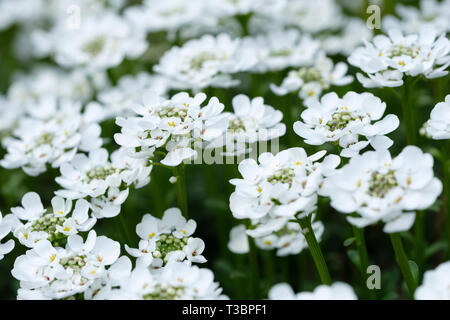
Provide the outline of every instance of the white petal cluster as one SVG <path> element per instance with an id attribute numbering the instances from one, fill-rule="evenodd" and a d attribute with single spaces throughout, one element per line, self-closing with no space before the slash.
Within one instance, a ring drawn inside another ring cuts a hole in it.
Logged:
<path id="1" fill-rule="evenodd" d="M 276 30 L 252 37 L 244 38 L 242 46 L 252 52 L 258 62 L 250 71 L 264 73 L 270 71 L 276 71 L 283 70 L 289 67 L 293 67 L 308 66 L 313 64 L 317 51 L 319 50 L 320 44 L 317 40 L 313 40 L 308 34 L 303 35 L 296 29 L 289 29 L 285 30 Z"/>
<path id="2" fill-rule="evenodd" d="M 369 151 L 351 158 L 350 162 L 325 181 L 322 191 L 331 199 L 331 204 L 336 210 L 349 215 L 347 219 L 350 223 L 358 227 L 363 227 L 381 221 L 385 222 L 384 231 L 390 233 L 409 230 L 415 221 L 415 210 L 423 210 L 431 206 L 442 192 L 442 184 L 439 179 L 434 177 L 433 166 L 433 157 L 414 146 L 408 146 L 393 160 L 388 150 Z M 350 214 L 357 214 L 357 216 L 350 216 Z"/>
<path id="3" fill-rule="evenodd" d="M 259 165 L 254 159 L 246 159 L 239 164 L 239 170 L 244 179 L 233 179 L 229 182 L 236 186 L 236 190 L 232 194 L 230 198 L 230 208 L 235 218 L 240 219 L 250 219 L 251 223 L 247 229 L 247 234 L 255 239 L 258 246 L 264 249 L 278 249 L 277 254 L 281 256 L 299 253 L 306 245 L 302 232 L 296 223 L 291 223 L 290 219 L 301 218 L 310 215 L 316 210 L 317 195 L 323 182 L 324 177 L 332 174 L 340 161 L 338 156 L 330 155 L 325 158 L 322 163 L 316 162 L 325 155 L 325 151 L 313 155 L 308 157 L 304 149 L 300 148 L 292 148 L 274 155 L 270 153 L 264 153 L 259 156 Z M 323 230 L 323 225 L 319 222 L 313 224 L 313 228 L 317 233 L 319 240 Z"/>
<path id="4" fill-rule="evenodd" d="M 82 236 L 76 235 L 69 236 L 65 247 L 54 246 L 47 240 L 40 240 L 35 247 L 16 259 L 12 271 L 12 275 L 21 282 L 18 294 L 18 299 L 54 299 L 75 298 L 76 294 L 81 294 L 93 284 L 95 280 L 104 276 L 108 266 L 112 265 L 118 259 L 120 252 L 120 244 L 104 236 L 98 236 L 92 229 L 84 243 Z"/>
<path id="5" fill-rule="evenodd" d="M 419 286 L 415 292 L 415 300 L 450 300 L 450 261 L 446 262 L 441 264 L 437 268 L 425 272 L 422 284 Z"/>
<path id="6" fill-rule="evenodd" d="M 78 154 L 69 162 L 64 163 L 60 166 L 61 176 L 54 180 L 65 189 L 56 191 L 56 195 L 71 199 L 80 199 L 84 198 L 89 199 L 93 214 L 98 218 L 110 218 L 118 215 L 122 204 L 128 196 L 130 186 L 137 188 L 143 187 L 149 183 L 152 168 L 145 159 L 137 159 L 129 157 L 124 149 L 120 148 L 111 154 L 111 160 L 108 160 L 108 152 L 104 149 L 97 149 L 90 151 L 88 155 L 82 154 Z"/>
<path id="7" fill-rule="evenodd" d="M 290 285 L 286 283 L 280 283 L 273 286 L 270 290 L 268 295 L 270 300 L 356 300 L 358 299 L 352 287 L 346 283 L 340 282 L 336 282 L 329 286 L 325 285 L 321 285 L 315 288 L 313 292 L 303 292 L 295 293 Z"/>
<path id="8" fill-rule="evenodd" d="M 435 29 L 438 33 L 443 33 L 450 32 L 450 0 L 445 0 L 441 1 L 435 0 L 420 0 L 420 8 L 412 6 L 406 6 L 402 4 L 396 5 L 395 10 L 398 17 L 392 15 L 388 15 L 383 18 L 382 24 L 383 30 L 399 29 L 407 33 L 416 33 L 424 29 L 431 28 Z"/>
<path id="9" fill-rule="evenodd" d="M 244 179 L 233 179 L 229 182 L 236 186 L 236 190 L 232 194 L 230 198 L 230 208 L 235 218 L 240 219 L 247 218 L 257 220 L 264 218 L 292 218 L 300 212 L 310 213 L 311 209 L 315 204 L 317 199 L 317 193 L 324 176 L 332 172 L 340 162 L 339 157 L 334 155 L 327 156 L 322 163 L 316 162 L 327 153 L 322 151 L 308 157 L 303 148 L 291 148 L 274 155 L 270 153 L 264 153 L 259 156 L 259 165 L 254 159 L 246 159 L 239 164 L 239 171 Z"/>
<path id="10" fill-rule="evenodd" d="M 273 84 L 270 85 L 271 90 L 277 95 L 282 96 L 292 92 L 298 92 L 299 97 L 304 100 L 311 99 L 318 99 L 322 94 L 322 92 L 328 90 L 332 86 L 343 86 L 353 82 L 353 77 L 346 74 L 348 70 L 348 66 L 344 63 L 340 62 L 335 65 L 331 59 L 327 57 L 323 52 L 319 52 L 315 58 L 313 63 L 307 66 L 302 67 L 296 70 L 291 70 L 282 82 L 280 86 Z"/>
<path id="11" fill-rule="evenodd" d="M 442 77 L 448 74 L 446 70 L 450 64 L 450 42 L 444 35 L 438 36 L 434 29 L 423 29 L 417 34 L 413 34 L 405 35 L 397 29 L 393 29 L 388 32 L 388 36 L 384 35 L 375 36 L 372 42 L 366 42 L 365 47 L 360 47 L 353 51 L 348 60 L 350 64 L 361 69 L 366 75 L 359 73 L 357 75 L 358 80 L 367 88 L 382 87 L 398 87 L 403 85 L 403 75 L 415 77 L 422 75 L 429 79 Z"/>
<path id="12" fill-rule="evenodd" d="M 140 103 L 145 93 L 151 88 L 151 90 L 161 96 L 166 96 L 169 90 L 167 78 L 156 75 L 152 75 L 145 72 L 141 72 L 135 76 L 127 75 L 121 77 L 117 85 L 118 86 L 107 88 L 98 93 L 98 100 L 104 110 L 104 115 L 106 119 L 115 118 L 119 116 L 130 116 L 134 114 L 133 105 Z"/>
<path id="13" fill-rule="evenodd" d="M 5 242 L 2 242 L 5 237 L 11 232 L 12 228 L 5 219 L 4 220 L 0 211 L 0 260 L 2 260 L 6 254 L 7 254 L 13 250 L 15 245 L 14 240 L 11 239 Z"/>
<path id="14" fill-rule="evenodd" d="M 148 43 L 145 38 L 145 33 L 138 28 L 134 28 L 132 24 L 122 17 L 112 12 L 108 12 L 101 14 L 83 15 L 82 22 L 78 27 L 68 28 L 65 21 L 58 22 L 49 32 L 41 31 L 35 33 L 33 38 L 35 49 L 43 55 L 54 55 L 55 61 L 63 67 L 72 68 L 76 67 L 87 70 L 91 72 L 102 70 L 117 66 L 126 58 L 135 59 L 144 53 L 148 46 Z"/>
<path id="15" fill-rule="evenodd" d="M 225 155 L 241 155 L 252 151 L 252 145 L 260 141 L 268 141 L 283 136 L 286 131 L 286 126 L 281 122 L 283 115 L 281 111 L 275 109 L 271 106 L 264 104 L 264 100 L 261 96 L 251 99 L 245 95 L 241 94 L 234 97 L 232 101 L 233 113 L 228 112 L 224 113 L 228 118 L 228 126 L 223 135 L 217 138 L 209 147 L 214 147 L 225 146 Z"/>
<path id="16" fill-rule="evenodd" d="M 78 150 L 87 151 L 100 147 L 102 143 L 100 136 L 101 128 L 92 117 L 97 113 L 93 110 L 86 109 L 83 113 L 80 103 L 64 100 L 60 100 L 52 96 L 46 96 L 34 104 L 27 105 L 27 114 L 19 119 L 17 126 L 13 131 L 12 136 L 4 138 L 2 143 L 7 151 L 5 158 L 0 161 L 0 165 L 8 169 L 21 168 L 29 175 L 35 176 L 46 171 L 46 166 L 50 165 L 54 168 L 58 168 L 61 164 L 71 160 Z"/>
<path id="17" fill-rule="evenodd" d="M 181 47 L 174 46 L 162 56 L 158 65 L 154 66 L 154 71 L 165 76 L 171 81 L 170 85 L 179 89 L 188 89 L 199 90 L 209 87 L 230 87 L 238 85 L 239 81 L 233 79 L 232 75 L 238 72 L 248 71 L 255 65 L 256 59 L 251 50 L 247 49 L 241 45 L 241 39 L 233 39 L 227 34 L 221 34 L 217 36 L 206 35 L 198 39 L 191 40 L 187 42 Z"/>
<path id="18" fill-rule="evenodd" d="M 137 265 L 141 265 L 146 267 L 151 265 L 153 269 L 162 267 L 167 264 L 177 261 L 179 262 L 187 260 L 190 262 L 201 263 L 207 262 L 205 258 L 202 254 L 205 247 L 203 240 L 191 236 L 196 230 L 196 223 L 193 219 L 187 220 L 182 216 L 180 209 L 176 208 L 170 208 L 165 211 L 163 217 L 159 219 L 149 214 L 144 215 L 141 221 L 136 227 L 136 232 L 140 238 L 139 244 L 139 248 L 131 248 L 125 245 L 127 252 L 132 256 L 137 258 Z"/>
<path id="19" fill-rule="evenodd" d="M 324 95 L 320 100 L 309 100 L 305 102 L 306 108 L 301 115 L 302 121 L 299 121 L 294 124 L 294 130 L 298 135 L 304 139 L 305 143 L 313 145 L 321 145 L 327 142 L 335 142 L 342 150 L 340 155 L 344 157 L 351 157 L 356 155 L 370 143 L 376 144 L 383 143 L 386 147 L 390 147 L 394 142 L 385 135 L 395 130 L 399 125 L 399 120 L 396 115 L 390 114 L 381 120 L 387 105 L 371 93 L 357 93 L 349 91 L 341 99 L 335 92 Z M 359 141 L 361 137 L 365 141 Z"/>
<path id="20" fill-rule="evenodd" d="M 38 194 L 34 192 L 27 192 L 22 199 L 22 206 L 11 208 L 12 214 L 5 217 L 12 228 L 14 236 L 18 239 L 21 244 L 29 248 L 34 248 L 40 241 L 45 240 L 49 241 L 53 246 L 60 246 L 66 243 L 68 237 L 72 235 L 89 230 L 96 224 L 96 217 L 91 217 L 89 204 L 86 200 L 82 199 L 77 200 L 74 208 L 71 200 L 67 200 L 60 197 L 54 197 L 51 201 L 51 210 L 45 209 Z"/>
<path id="21" fill-rule="evenodd" d="M 445 101 L 437 104 L 433 109 L 430 114 L 430 118 L 425 125 L 426 129 L 426 133 L 432 138 L 438 140 L 450 139 L 450 95 L 447 95 Z"/>
<path id="22" fill-rule="evenodd" d="M 148 268 L 141 266 L 137 266 L 128 277 L 123 279 L 119 288 L 112 290 L 109 299 L 132 300 L 207 300 L 226 299 L 227 297 L 221 294 L 222 290 L 217 282 L 214 282 L 214 276 L 212 271 L 208 269 L 190 265 L 188 262 L 172 262 L 160 270 L 154 271 Z"/>
<path id="23" fill-rule="evenodd" d="M 201 148 L 203 143 L 211 141 L 222 135 L 228 126 L 228 117 L 222 113 L 224 106 L 213 96 L 205 107 L 201 105 L 206 99 L 206 94 L 200 93 L 191 98 L 186 92 L 178 93 L 170 99 L 166 99 L 152 92 L 144 95 L 143 104 L 134 106 L 137 116 L 125 118 L 120 117 L 115 121 L 121 128 L 121 133 L 114 136 L 116 142 L 125 148 L 132 157 L 141 158 L 152 157 L 154 149 L 164 148 L 167 152 L 161 163 L 168 166 L 177 166 L 186 160 L 196 159 L 197 154 L 196 148 L 199 143 Z"/>

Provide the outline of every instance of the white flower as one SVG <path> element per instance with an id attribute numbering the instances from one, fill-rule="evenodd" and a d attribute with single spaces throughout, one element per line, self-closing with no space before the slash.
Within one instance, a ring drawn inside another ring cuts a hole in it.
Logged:
<path id="1" fill-rule="evenodd" d="M 29 104 L 38 102 L 42 97 L 49 96 L 76 101 L 87 102 L 94 97 L 94 89 L 101 88 L 106 85 L 108 81 L 104 72 L 100 72 L 93 74 L 89 74 L 82 70 L 77 69 L 69 71 L 45 65 L 34 68 L 30 74 L 16 74 L 13 82 L 8 90 L 8 98 L 12 103 L 23 104 Z"/>
<path id="2" fill-rule="evenodd" d="M 194 220 L 187 220 L 182 216 L 181 211 L 177 208 L 170 208 L 165 211 L 161 220 L 148 214 L 144 215 L 141 222 L 136 227 L 136 232 L 141 239 L 139 242 L 139 248 L 131 248 L 125 245 L 127 252 L 132 256 L 137 258 L 137 264 L 146 267 L 150 265 L 155 268 L 165 265 L 174 261 L 182 261 L 186 259 L 191 262 L 203 263 L 207 260 L 202 256 L 205 246 L 204 242 L 199 238 L 191 237 L 196 228 L 196 224 Z"/>
<path id="3" fill-rule="evenodd" d="M 326 57 L 323 52 L 317 55 L 314 65 L 307 67 L 303 67 L 297 70 L 293 70 L 289 72 L 287 77 L 283 80 L 281 85 L 277 86 L 273 84 L 270 85 L 271 90 L 277 95 L 285 95 L 291 92 L 299 91 L 300 98 L 305 99 L 317 98 L 321 96 L 323 90 L 328 90 L 332 86 L 342 86 L 350 83 L 354 80 L 352 76 L 346 75 L 348 67 L 345 63 L 341 62 L 334 65 L 332 60 Z"/>
<path id="4" fill-rule="evenodd" d="M 295 67 L 308 66 L 314 64 L 315 55 L 319 48 L 319 42 L 306 35 L 301 35 L 299 31 L 295 29 L 290 29 L 286 30 L 277 30 L 261 35 L 254 37 L 244 38 L 242 46 L 251 50 L 253 50 L 258 62 L 251 70 L 256 72 L 263 73 L 270 71 L 277 71 L 282 70 L 288 67 Z"/>
<path id="5" fill-rule="evenodd" d="M 15 241 L 11 239 L 3 243 L 1 241 L 11 232 L 12 228 L 3 218 L 1 213 L 0 211 L 0 260 L 2 260 L 6 254 L 7 254 L 12 251 L 15 245 Z"/>
<path id="6" fill-rule="evenodd" d="M 229 241 L 227 246 L 230 251 L 236 254 L 244 254 L 249 252 L 249 244 L 245 225 L 241 224 L 232 228 L 230 231 Z"/>
<path id="7" fill-rule="evenodd" d="M 225 145 L 225 155 L 238 155 L 252 151 L 252 144 L 260 141 L 269 141 L 284 135 L 286 131 L 286 126 L 281 121 L 283 116 L 282 112 L 268 105 L 264 104 L 264 99 L 261 97 L 257 97 L 251 100 L 245 95 L 241 94 L 234 97 L 232 102 L 234 113 L 225 113 L 228 118 L 228 129 L 210 145 L 207 147 L 216 148 Z"/>
<path id="8" fill-rule="evenodd" d="M 256 63 L 256 59 L 253 55 L 252 50 L 245 49 L 241 44 L 241 39 L 231 39 L 229 35 L 225 34 L 221 34 L 215 37 L 210 35 L 206 35 L 201 38 L 188 41 L 181 47 L 173 47 L 161 57 L 159 64 L 154 67 L 155 71 L 167 77 L 170 81 L 170 86 L 180 89 L 190 89 L 197 91 L 209 87 L 228 87 L 235 86 L 240 82 L 232 79 L 231 75 L 235 73 L 249 70 Z"/>
<path id="9" fill-rule="evenodd" d="M 416 33 L 426 28 L 434 28 L 437 33 L 444 33 L 450 31 L 450 1 L 446 0 L 441 1 L 433 0 L 420 0 L 420 9 L 413 6 L 407 6 L 400 4 L 396 5 L 395 10 L 399 18 L 392 15 L 383 16 L 382 26 L 384 30 L 399 29 L 407 33 Z"/>
<path id="10" fill-rule="evenodd" d="M 126 58 L 134 59 L 141 55 L 147 48 L 148 44 L 145 38 L 145 33 L 134 27 L 127 21 L 115 13 L 107 11 L 101 14 L 83 15 L 82 21 L 79 28 L 71 29 L 66 27 L 66 22 L 62 21 L 54 26 L 49 32 L 38 31 L 33 38 L 36 50 L 44 53 L 53 54 L 57 63 L 64 67 L 79 67 L 91 71 L 102 70 L 119 65 Z"/>
<path id="11" fill-rule="evenodd" d="M 97 278 L 101 278 L 106 271 L 106 267 L 113 264 L 118 258 L 120 253 L 120 243 L 103 236 L 97 237 L 95 231 L 91 230 L 85 242 L 79 235 L 72 235 L 68 238 L 66 248 L 54 247 L 48 240 L 42 240 L 37 243 L 35 247 L 16 259 L 12 273 L 15 278 L 21 281 L 21 290 L 19 290 L 19 298 L 32 298 L 37 296 L 41 299 L 60 299 L 69 297 L 84 292 Z"/>
<path id="12" fill-rule="evenodd" d="M 415 292 L 415 300 L 450 300 L 450 261 L 446 262 L 441 264 L 437 268 L 425 272 L 423 282 L 417 289 Z"/>
<path id="13" fill-rule="evenodd" d="M 281 227 L 277 226 L 270 234 L 260 237 L 255 237 L 255 242 L 258 247 L 264 250 L 278 249 L 277 250 L 276 256 L 298 255 L 303 249 L 308 248 L 308 245 L 299 224 L 295 222 L 285 222 Z M 319 221 L 312 223 L 312 229 L 317 240 L 320 242 L 324 231 L 324 225 Z M 254 234 L 253 230 L 249 230 L 248 234 Z"/>
<path id="14" fill-rule="evenodd" d="M 380 87 L 398 87 L 403 85 L 403 74 L 414 77 L 422 75 L 430 79 L 444 76 L 449 72 L 445 71 L 450 64 L 450 41 L 443 35 L 437 38 L 435 30 L 425 29 L 418 34 L 403 35 L 399 30 L 390 30 L 388 33 L 389 37 L 383 35 L 379 35 L 374 38 L 372 42 L 366 42 L 365 47 L 357 48 L 348 59 L 350 64 L 359 68 L 368 75 L 367 77 L 359 73 L 357 75 L 359 81 L 367 88 Z"/>
<path id="15" fill-rule="evenodd" d="M 212 300 L 227 298 L 221 294 L 222 290 L 218 283 L 214 282 L 214 276 L 211 270 L 203 268 L 201 269 L 196 266 L 192 266 L 186 263 L 178 262 L 172 262 L 165 267 L 160 273 L 153 273 L 148 269 L 142 266 L 137 266 L 131 273 L 130 277 L 122 282 L 122 286 L 118 289 L 113 289 L 109 298 L 112 299 L 149 300 L 201 300 L 205 299 Z"/>
<path id="16" fill-rule="evenodd" d="M 283 5 L 278 9 L 275 5 L 275 10 L 271 10 L 268 8 L 262 13 L 270 19 L 266 23 L 266 24 L 278 26 L 291 26 L 299 28 L 302 31 L 309 33 L 317 33 L 327 31 L 332 31 L 338 29 L 343 23 L 345 21 L 340 8 L 334 0 L 317 0 L 313 1 L 309 0 L 290 0 L 288 1 L 281 1 Z"/>
<path id="17" fill-rule="evenodd" d="M 144 30 L 148 32 L 156 32 L 165 30 L 174 32 L 186 25 L 197 22 L 197 20 L 201 19 L 205 9 L 205 0 L 192 0 L 188 2 L 181 0 L 167 0 L 163 1 L 157 0 L 145 0 L 142 5 L 129 7 L 125 11 L 125 15 L 128 20 Z"/>
<path id="18" fill-rule="evenodd" d="M 389 146 L 393 143 L 389 138 L 385 137 L 385 135 L 395 130 L 399 125 L 399 120 L 397 116 L 390 114 L 381 120 L 387 105 L 371 93 L 361 93 L 349 92 L 345 94 L 343 98 L 339 98 L 337 94 L 333 92 L 323 96 L 321 100 L 307 100 L 304 104 L 308 107 L 301 115 L 303 121 L 299 121 L 294 124 L 294 131 L 301 137 L 305 139 L 305 143 L 313 145 L 321 145 L 327 142 L 334 142 L 344 149 L 340 152 L 342 157 L 351 157 L 357 154 L 372 141 L 378 142 L 382 137 Z M 368 141 L 359 141 L 361 136 Z"/>
<path id="19" fill-rule="evenodd" d="M 244 179 L 233 179 L 229 182 L 236 186 L 236 190 L 232 194 L 230 198 L 230 208 L 235 218 L 240 219 L 250 218 L 256 222 L 264 217 L 277 218 L 293 218 L 299 213 L 309 214 L 317 199 L 317 194 L 324 175 L 328 175 L 339 163 L 339 157 L 334 155 L 327 156 L 322 164 L 316 162 L 326 154 L 326 151 L 320 152 L 308 157 L 304 149 L 300 148 L 292 148 L 274 155 L 270 153 L 264 153 L 259 156 L 259 164 L 253 159 L 243 160 L 239 165 L 239 171 Z"/>
<path id="20" fill-rule="evenodd" d="M 140 103 L 142 100 L 144 93 L 150 89 L 157 94 L 165 97 L 169 89 L 167 79 L 163 77 L 155 75 L 152 75 L 142 72 L 135 76 L 128 75 L 121 77 L 117 86 L 112 88 L 108 88 L 102 91 L 98 94 L 98 100 L 105 110 L 105 118 L 114 118 L 118 116 L 129 116 L 134 114 L 133 109 L 133 105 Z"/>
<path id="21" fill-rule="evenodd" d="M 358 227 L 363 227 L 381 220 L 385 223 L 384 231 L 390 233 L 404 231 L 410 229 L 415 219 L 415 210 L 424 210 L 433 204 L 442 191 L 442 183 L 434 177 L 433 168 L 433 157 L 429 154 L 424 154 L 418 147 L 408 146 L 393 160 L 388 150 L 369 151 L 351 158 L 350 162 L 325 181 L 322 192 L 331 198 L 331 205 L 337 210 L 345 214 L 358 213 L 357 217 L 347 217 L 348 221 Z"/>
<path id="22" fill-rule="evenodd" d="M 120 211 L 120 205 L 124 202 L 128 195 L 128 187 L 133 185 L 137 188 L 145 186 L 150 180 L 150 174 L 152 167 L 147 165 L 147 161 L 140 159 L 130 158 L 122 147 L 111 154 L 111 161 L 108 160 L 108 152 L 104 149 L 100 149 L 92 150 L 87 157 L 85 154 L 78 154 L 69 162 L 63 163 L 60 168 L 62 176 L 55 179 L 64 189 L 55 192 L 56 194 L 70 199 L 89 198 L 92 204 L 92 208 L 96 217 L 99 218 L 116 216 Z"/>
<path id="23" fill-rule="evenodd" d="M 204 142 L 208 142 L 222 135 L 228 125 L 228 117 L 221 111 L 225 108 L 215 97 L 211 98 L 208 104 L 202 108 L 201 104 L 206 100 L 206 94 L 200 93 L 191 98 L 186 92 L 178 93 L 169 100 L 163 98 L 152 92 L 144 95 L 143 104 L 133 107 L 138 116 L 125 118 L 117 118 L 116 123 L 122 128 L 120 133 L 114 135 L 115 140 L 119 145 L 123 146 L 132 157 L 143 158 L 151 158 L 155 148 L 165 148 L 168 153 L 161 161 L 163 165 L 176 166 L 187 160 L 195 159 L 198 152 L 192 148 L 202 146 Z"/>
<path id="24" fill-rule="evenodd" d="M 80 199 L 75 203 L 75 207 L 72 211 L 72 201 L 58 197 L 54 197 L 51 202 L 53 207 L 50 213 L 44 208 L 38 194 L 34 192 L 29 192 L 22 197 L 22 207 L 17 207 L 11 208 L 12 215 L 9 216 L 14 235 L 18 239 L 20 243 L 30 248 L 35 247 L 41 240 L 47 240 L 55 246 L 59 246 L 65 242 L 68 236 L 81 232 L 90 230 L 96 222 L 96 218 L 89 216 L 89 204 L 85 199 Z M 26 221 L 23 224 L 20 220 Z"/>
<path id="25" fill-rule="evenodd" d="M 346 22 L 341 32 L 336 35 L 326 35 L 322 37 L 319 37 L 323 50 L 328 54 L 332 55 L 341 54 L 345 56 L 349 56 L 353 51 L 354 49 L 363 44 L 364 41 L 368 41 L 372 39 L 373 33 L 366 25 L 365 21 L 355 18 L 346 18 Z"/>
<path id="26" fill-rule="evenodd" d="M 441 102 L 436 105 L 431 112 L 430 116 L 430 120 L 427 121 L 426 126 L 426 131 L 432 138 L 437 140 L 450 139 L 450 95 L 447 95 L 445 101 L 446 102 Z"/>
<path id="27" fill-rule="evenodd" d="M 5 158 L 0 161 L 0 165 L 8 169 L 21 168 L 28 174 L 34 176 L 46 171 L 46 165 L 49 164 L 57 169 L 62 163 L 70 161 L 78 150 L 87 151 L 101 146 L 102 142 L 100 135 L 101 127 L 89 118 L 90 114 L 87 109 L 85 113 L 81 113 L 81 105 L 67 100 L 58 101 L 55 97 L 46 96 L 36 104 L 27 105 L 28 115 L 23 117 L 19 120 L 18 126 L 13 132 L 13 136 L 4 138 L 2 142 L 7 151 Z"/>
<path id="28" fill-rule="evenodd" d="M 296 294 L 288 283 L 280 283 L 275 285 L 270 289 L 269 294 L 269 299 L 272 300 L 357 300 L 357 297 L 352 287 L 346 283 L 340 282 L 336 282 L 329 286 L 325 285 L 321 285 L 315 288 L 314 292 L 301 292 Z"/>

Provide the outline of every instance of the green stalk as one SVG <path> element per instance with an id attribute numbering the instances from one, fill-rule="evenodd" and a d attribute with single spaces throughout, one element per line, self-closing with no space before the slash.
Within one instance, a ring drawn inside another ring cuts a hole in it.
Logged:
<path id="1" fill-rule="evenodd" d="M 318 243 L 311 225 L 311 220 L 310 222 L 311 217 L 306 217 L 298 220 L 298 224 L 299 223 L 301 227 L 309 248 L 321 280 L 323 284 L 327 285 L 331 285 L 331 278 L 324 258 L 322 252 Z"/>
<path id="2" fill-rule="evenodd" d="M 405 79 L 403 88 L 402 101 L 402 108 L 403 118 L 405 125 L 406 131 L 407 145 L 417 145 L 417 129 L 415 123 L 415 114 L 416 112 L 414 102 L 413 104 L 412 94 L 416 80 L 411 81 L 410 79 Z"/>
<path id="3" fill-rule="evenodd" d="M 173 168 L 174 174 L 177 179 L 176 184 L 177 197 L 178 201 L 178 205 L 183 214 L 183 215 L 187 220 L 189 216 L 188 211 L 188 207 L 187 196 L 185 178 L 185 166 L 186 165 L 182 164 L 178 166 Z"/>
<path id="4" fill-rule="evenodd" d="M 446 222 L 445 231 L 448 243 L 447 255 L 450 259 L 450 167 L 449 163 L 450 159 L 450 141 L 442 141 L 442 152 L 441 157 L 443 172 L 443 182 L 444 204 L 445 220 Z"/>
<path id="5" fill-rule="evenodd" d="M 260 279 L 259 272 L 258 253 L 253 238 L 249 237 L 249 244 L 250 248 L 249 253 L 249 259 L 250 273 L 251 285 L 253 296 L 249 297 L 252 299 L 258 299 L 260 298 L 259 277 Z"/>
<path id="6" fill-rule="evenodd" d="M 394 233 L 390 235 L 392 244 L 395 254 L 397 262 L 401 270 L 404 279 L 408 288 L 409 293 L 411 298 L 413 298 L 417 285 L 410 267 L 402 242 L 401 237 L 399 233 Z"/>
<path id="7" fill-rule="evenodd" d="M 419 273 L 421 274 L 424 269 L 425 261 L 425 254 L 424 256 L 425 250 L 425 216 L 423 211 L 418 211 L 416 217 L 414 231 L 415 254 L 414 254 L 416 262 L 419 267 Z"/>
<path id="8" fill-rule="evenodd" d="M 352 225 L 353 232 L 354 236 L 360 263 L 360 270 L 363 281 L 363 285 L 366 286 L 367 278 L 367 271 L 369 264 L 369 258 L 366 243 L 364 234 L 364 230 Z M 372 290 L 368 289 L 371 299 L 376 299 L 376 293 Z"/>

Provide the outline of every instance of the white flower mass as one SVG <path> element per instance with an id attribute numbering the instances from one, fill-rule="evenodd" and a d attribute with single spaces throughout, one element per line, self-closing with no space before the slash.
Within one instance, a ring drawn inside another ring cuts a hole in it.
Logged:
<path id="1" fill-rule="evenodd" d="M 298 315 L 304 306 L 295 300 L 389 300 L 393 299 L 450 300 L 450 0 L 313 0 L 0 0 L 0 299 L 49 300 L 293 300 Z M 166 317 L 179 309 L 165 306 Z M 52 317 L 57 313 L 51 308 L 40 310 Z M 153 304 L 148 314 L 154 318 Z"/>

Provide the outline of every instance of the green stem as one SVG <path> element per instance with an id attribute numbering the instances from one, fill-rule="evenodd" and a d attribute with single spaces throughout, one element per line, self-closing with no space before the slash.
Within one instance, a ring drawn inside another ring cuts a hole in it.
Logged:
<path id="1" fill-rule="evenodd" d="M 424 256 L 425 248 L 425 216 L 423 211 L 418 211 L 416 217 L 414 229 L 415 234 L 414 235 L 414 244 L 415 250 L 414 254 L 416 262 L 419 267 L 419 273 L 421 274 L 424 269 L 425 259 L 425 254 Z"/>
<path id="2" fill-rule="evenodd" d="M 331 278 L 324 258 L 322 252 L 318 243 L 311 225 L 311 220 L 310 222 L 311 217 L 306 217 L 298 220 L 298 224 L 299 223 L 302 229 L 303 235 L 304 235 L 312 256 L 317 270 L 319 274 L 321 280 L 323 284 L 327 285 L 331 285 Z"/>
<path id="3" fill-rule="evenodd" d="M 450 159 L 450 141 L 445 141 L 445 140 L 441 142 L 442 146 L 442 151 L 441 157 L 443 172 L 443 182 L 444 204 L 445 220 L 446 222 L 445 231 L 448 243 L 448 247 L 447 254 L 448 258 L 450 258 L 450 167 L 449 163 Z"/>
<path id="4" fill-rule="evenodd" d="M 253 296 L 249 297 L 252 299 L 259 299 L 260 297 L 259 278 L 259 267 L 257 251 L 253 238 L 249 238 L 249 243 L 250 247 L 249 254 L 249 259 L 250 273 L 251 285 Z"/>
<path id="5" fill-rule="evenodd" d="M 360 271 L 363 281 L 363 285 L 366 286 L 367 278 L 367 270 L 369 266 L 369 258 L 365 238 L 364 233 L 364 229 L 361 229 L 355 226 L 352 226 L 359 258 L 360 266 Z M 376 299 L 376 293 L 372 290 L 368 289 L 371 299 Z"/>
<path id="6" fill-rule="evenodd" d="M 390 235 L 392 244 L 395 254 L 397 262 L 401 270 L 404 279 L 408 288 L 409 293 L 411 298 L 413 298 L 415 290 L 417 285 L 410 267 L 402 242 L 401 237 L 399 233 L 394 233 Z"/>
<path id="7" fill-rule="evenodd" d="M 183 214 L 187 220 L 189 216 L 188 211 L 187 192 L 186 190 L 185 175 L 185 166 L 186 165 L 182 164 L 178 166 L 173 168 L 174 174 L 177 179 L 176 184 L 177 197 L 178 201 L 178 205 Z"/>
<path id="8" fill-rule="evenodd" d="M 417 129 L 415 123 L 415 112 L 416 114 L 415 105 L 413 102 L 412 95 L 414 86 L 417 80 L 412 81 L 409 79 L 405 79 L 403 88 L 402 101 L 402 107 L 403 119 L 405 124 L 406 132 L 406 136 L 408 145 L 417 145 Z"/>

